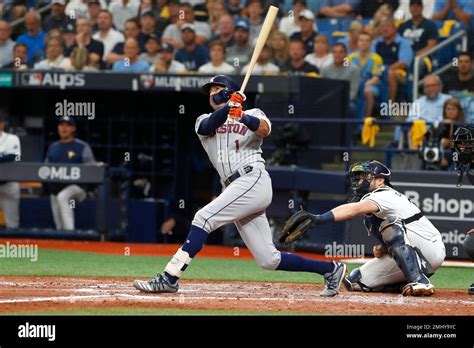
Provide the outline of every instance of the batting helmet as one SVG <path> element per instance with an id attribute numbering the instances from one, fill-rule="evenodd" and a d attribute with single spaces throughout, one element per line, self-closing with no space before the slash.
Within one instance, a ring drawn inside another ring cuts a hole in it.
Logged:
<path id="1" fill-rule="evenodd" d="M 474 229 L 473 232 L 469 233 L 467 233 L 464 242 L 464 249 L 467 255 L 473 260 L 474 260 Z"/>
<path id="2" fill-rule="evenodd" d="M 238 84 L 229 77 L 224 75 L 217 75 L 212 77 L 209 82 L 202 86 L 201 89 L 205 94 L 209 95 L 211 86 L 221 86 L 225 88 L 218 93 L 213 96 L 213 101 L 218 105 L 227 102 L 230 98 L 231 94 L 239 90 Z"/>

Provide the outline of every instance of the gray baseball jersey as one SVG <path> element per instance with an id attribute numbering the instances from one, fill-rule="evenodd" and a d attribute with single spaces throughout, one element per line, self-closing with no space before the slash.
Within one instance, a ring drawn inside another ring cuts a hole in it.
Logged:
<path id="1" fill-rule="evenodd" d="M 210 136 L 201 136 L 197 131 L 202 120 L 210 116 L 210 114 L 203 114 L 196 120 L 195 129 L 204 148 L 211 162 L 219 174 L 221 179 L 223 180 L 235 172 L 240 168 L 246 165 L 254 163 L 265 163 L 262 154 L 261 146 L 263 142 L 263 138 L 250 130 L 243 124 L 236 121 L 234 122 L 228 120 Z M 266 121 L 271 129 L 271 123 L 262 110 L 255 108 L 244 111 L 246 114 L 257 117 Z"/>
<path id="2" fill-rule="evenodd" d="M 271 178 L 266 170 L 261 148 L 263 138 L 241 123 L 228 120 L 210 136 L 198 135 L 212 163 L 223 180 L 238 171 L 242 175 L 230 184 L 218 197 L 197 212 L 194 217 L 192 224 L 210 233 L 223 225 L 231 223 L 235 224 L 243 240 L 260 266 L 266 269 L 273 270 L 280 264 L 281 254 L 274 246 L 270 227 L 265 212 L 272 199 L 272 189 Z M 245 113 L 265 120 L 271 128 L 270 122 L 261 109 L 249 109 Z M 211 115 L 205 114 L 199 117 L 196 122 L 196 133 L 203 119 Z M 249 165 L 253 168 L 251 172 L 245 174 L 240 171 L 245 165 Z"/>

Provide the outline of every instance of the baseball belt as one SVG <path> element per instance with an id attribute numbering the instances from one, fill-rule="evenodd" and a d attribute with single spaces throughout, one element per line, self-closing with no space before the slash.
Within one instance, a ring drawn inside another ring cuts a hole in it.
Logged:
<path id="1" fill-rule="evenodd" d="M 239 169 L 239 170 L 232 174 L 223 181 L 223 183 L 226 187 L 228 186 L 234 181 L 240 177 L 251 172 L 254 169 L 252 168 L 254 167 L 247 165 L 243 167 Z"/>

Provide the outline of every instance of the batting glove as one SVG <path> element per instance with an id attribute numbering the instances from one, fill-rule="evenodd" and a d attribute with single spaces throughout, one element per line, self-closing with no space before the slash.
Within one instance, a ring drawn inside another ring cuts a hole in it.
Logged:
<path id="1" fill-rule="evenodd" d="M 228 116 L 234 119 L 239 119 L 241 118 L 243 114 L 242 106 L 240 103 L 232 102 L 228 102 L 229 110 Z"/>
<path id="2" fill-rule="evenodd" d="M 246 95 L 238 91 L 233 93 L 232 94 L 230 98 L 231 103 L 232 102 L 241 103 L 245 101 L 246 99 Z"/>

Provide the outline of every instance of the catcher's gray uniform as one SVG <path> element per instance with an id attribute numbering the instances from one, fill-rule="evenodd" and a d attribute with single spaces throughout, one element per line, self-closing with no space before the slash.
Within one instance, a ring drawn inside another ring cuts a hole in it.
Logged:
<path id="1" fill-rule="evenodd" d="M 434 225 L 424 216 L 419 219 L 405 225 L 406 231 L 405 236 L 405 243 L 419 249 L 431 265 L 436 270 L 441 265 L 445 257 L 445 247 L 443 243 L 441 235 Z M 396 216 L 402 219 L 406 219 L 420 212 L 419 208 L 409 200 L 406 196 L 387 186 L 383 186 L 362 197 L 362 200 L 368 200 L 376 204 L 380 210 L 372 215 L 384 220 L 389 216 Z M 404 281 L 405 277 L 397 265 L 394 259 L 388 253 L 379 258 L 374 258 L 359 268 L 361 275 L 360 282 L 372 289 L 386 285 L 390 285 Z"/>
<path id="2" fill-rule="evenodd" d="M 19 225 L 19 210 L 20 188 L 18 182 L 0 182 L 0 208 L 2 208 L 4 215 L 7 228 L 17 228 Z M 4 132 L 0 132 L 0 154 L 4 156 L 7 155 L 13 155 L 19 158 L 21 155 L 21 145 L 18 136 Z"/>
<path id="3" fill-rule="evenodd" d="M 240 235 L 260 266 L 266 269 L 273 270 L 279 265 L 281 256 L 279 251 L 274 246 L 270 227 L 264 211 L 272 201 L 272 191 L 271 178 L 266 170 L 261 148 L 263 138 L 250 130 L 244 124 L 227 120 L 213 135 L 205 136 L 198 134 L 199 138 L 213 165 L 220 175 L 224 190 L 218 197 L 196 213 L 192 224 L 203 229 L 209 233 L 228 223 L 235 223 Z M 248 109 L 245 113 L 265 120 L 271 129 L 271 123 L 261 109 Z M 228 185 L 224 182 L 236 172 L 241 173 L 240 177 Z M 205 114 L 197 118 L 195 126 L 196 134 L 202 120 L 211 115 Z"/>

